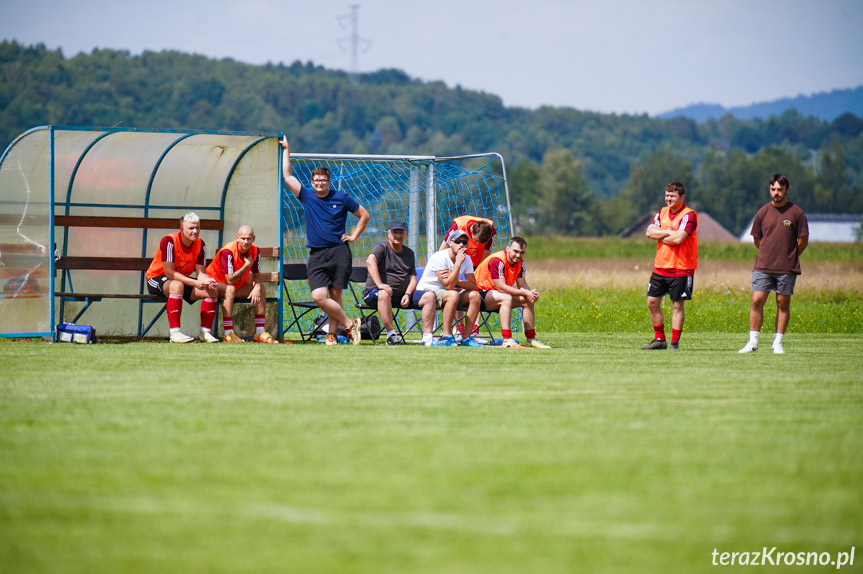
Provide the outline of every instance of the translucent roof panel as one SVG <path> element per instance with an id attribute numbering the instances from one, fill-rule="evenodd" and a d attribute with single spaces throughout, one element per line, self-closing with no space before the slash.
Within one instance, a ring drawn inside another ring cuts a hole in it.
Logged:
<path id="1" fill-rule="evenodd" d="M 53 255 L 50 224 L 50 134 L 47 129 L 26 133 L 14 142 L 0 159 L 0 336 L 43 336 L 52 333 L 52 267 Z"/>

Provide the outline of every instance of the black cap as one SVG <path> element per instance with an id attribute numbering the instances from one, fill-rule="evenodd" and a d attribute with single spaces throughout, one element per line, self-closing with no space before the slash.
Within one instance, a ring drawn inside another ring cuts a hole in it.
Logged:
<path id="1" fill-rule="evenodd" d="M 388 230 L 391 231 L 396 230 L 400 230 L 407 231 L 406 225 L 403 221 L 397 220 L 391 220 Z"/>

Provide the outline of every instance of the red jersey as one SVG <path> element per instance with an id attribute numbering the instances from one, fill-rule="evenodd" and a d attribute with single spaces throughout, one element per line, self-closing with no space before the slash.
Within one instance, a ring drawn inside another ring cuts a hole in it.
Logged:
<path id="1" fill-rule="evenodd" d="M 182 243 L 181 232 L 176 232 L 163 237 L 159 247 L 146 273 L 146 278 L 150 279 L 164 274 L 163 262 L 173 262 L 175 271 L 188 277 L 195 272 L 197 265 L 205 265 L 206 257 L 206 250 L 204 242 L 199 237 L 188 248 Z"/>
<path id="2" fill-rule="evenodd" d="M 233 285 L 238 289 L 247 283 L 250 272 L 255 273 L 260 273 L 260 255 L 258 247 L 252 243 L 247 254 L 242 254 L 239 249 L 239 245 L 236 240 L 225 245 L 217 251 L 213 260 L 207 268 L 207 275 L 212 278 L 221 283 L 227 283 L 226 275 L 233 273 L 244 265 L 244 261 L 246 257 L 250 258 L 253 262 L 252 267 L 243 274 L 243 276 L 236 280 Z"/>
<path id="3" fill-rule="evenodd" d="M 475 269 L 481 263 L 485 250 L 491 250 L 496 231 L 491 220 L 472 216 L 461 216 L 454 219 L 453 223 L 443 236 L 447 237 L 451 231 L 458 229 L 464 231 L 468 237 L 468 244 L 465 250 L 466 254 L 470 257 Z M 481 244 L 475 241 L 471 232 L 471 227 L 476 223 L 481 221 L 492 225 L 493 230 L 492 235 L 487 243 Z"/>

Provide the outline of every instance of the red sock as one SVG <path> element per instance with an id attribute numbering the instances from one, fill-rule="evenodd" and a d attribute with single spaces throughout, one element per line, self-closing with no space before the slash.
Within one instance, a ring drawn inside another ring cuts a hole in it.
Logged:
<path id="1" fill-rule="evenodd" d="M 167 313 L 169 324 L 169 328 L 174 329 L 180 329 L 182 306 L 183 300 L 181 295 L 170 294 L 168 298 L 167 305 Z"/>
<path id="2" fill-rule="evenodd" d="M 655 325 L 653 326 L 655 333 L 655 340 L 665 341 L 666 339 L 664 329 L 664 325 L 660 324 L 661 325 Z"/>
<path id="3" fill-rule="evenodd" d="M 265 330 L 265 315 L 255 315 L 255 322 L 256 332 L 260 333 Z"/>
<path id="4" fill-rule="evenodd" d="M 201 328 L 211 329 L 213 325 L 218 301 L 216 298 L 205 298 L 201 304 L 200 316 Z"/>
<path id="5" fill-rule="evenodd" d="M 512 331 L 510 330 L 502 330 L 502 338 L 505 339 L 511 339 L 512 337 Z"/>
<path id="6" fill-rule="evenodd" d="M 671 342 L 674 343 L 679 343 L 680 338 L 682 333 L 682 329 L 672 329 L 672 338 Z"/>
<path id="7" fill-rule="evenodd" d="M 233 320 L 232 316 L 223 316 L 223 329 L 225 333 L 227 333 L 231 331 L 233 331 Z"/>
<path id="8" fill-rule="evenodd" d="M 526 329 L 525 332 L 526 339 L 530 340 L 536 338 L 536 333 L 534 329 Z"/>

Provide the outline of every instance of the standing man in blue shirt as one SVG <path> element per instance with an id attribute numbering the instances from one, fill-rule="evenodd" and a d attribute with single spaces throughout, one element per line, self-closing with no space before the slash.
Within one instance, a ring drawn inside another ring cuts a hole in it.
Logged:
<path id="1" fill-rule="evenodd" d="M 284 182 L 303 206 L 305 214 L 307 245 L 310 251 L 307 267 L 312 299 L 329 317 L 329 332 L 326 338 L 326 345 L 337 345 L 336 332 L 339 323 L 345 326 L 354 345 L 358 345 L 360 341 L 360 325 L 358 319 L 349 319 L 343 308 L 342 293 L 348 286 L 352 268 L 352 256 L 348 243 L 355 241 L 360 236 L 370 219 L 370 213 L 344 192 L 330 189 L 331 180 L 328 168 L 319 166 L 313 170 L 311 176 L 312 189 L 306 187 L 292 174 L 288 139 L 284 136 L 280 143 L 283 149 L 283 160 L 282 165 Z M 351 234 L 345 233 L 348 212 L 360 219 Z"/>

